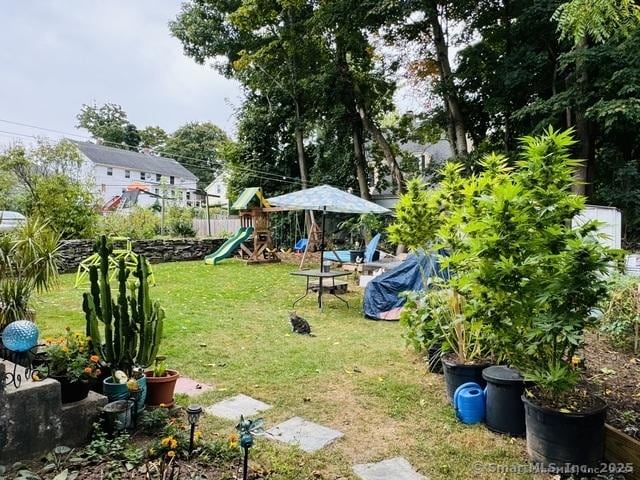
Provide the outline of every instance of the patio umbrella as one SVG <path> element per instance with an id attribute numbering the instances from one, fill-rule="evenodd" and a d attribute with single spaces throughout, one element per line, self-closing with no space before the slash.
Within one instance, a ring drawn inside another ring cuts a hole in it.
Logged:
<path id="1" fill-rule="evenodd" d="M 323 212 L 320 250 L 321 248 L 321 269 L 324 259 L 324 248 L 325 220 L 326 212 L 361 214 L 365 214 L 369 213 L 380 214 L 391 213 L 388 209 L 339 189 L 328 185 L 319 186 L 270 198 L 267 200 L 271 205 L 292 210 L 318 210 Z"/>

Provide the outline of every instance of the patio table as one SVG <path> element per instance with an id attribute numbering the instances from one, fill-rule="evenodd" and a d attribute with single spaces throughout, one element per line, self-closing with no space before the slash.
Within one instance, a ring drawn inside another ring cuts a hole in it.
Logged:
<path id="1" fill-rule="evenodd" d="M 318 280 L 318 307 L 322 308 L 323 305 L 322 300 L 324 287 L 325 288 L 329 287 L 329 293 L 343 302 L 349 307 L 348 302 L 336 293 L 336 286 L 335 279 L 339 277 L 349 276 L 352 272 L 338 271 L 329 271 L 327 272 L 318 269 L 314 270 L 302 270 L 291 272 L 290 275 L 306 277 L 306 289 L 304 295 L 303 295 L 294 301 L 293 306 L 308 295 L 315 287 L 315 284 L 310 284 L 310 279 L 317 278 Z M 326 283 L 323 285 L 324 280 L 330 281 L 332 283 Z"/>

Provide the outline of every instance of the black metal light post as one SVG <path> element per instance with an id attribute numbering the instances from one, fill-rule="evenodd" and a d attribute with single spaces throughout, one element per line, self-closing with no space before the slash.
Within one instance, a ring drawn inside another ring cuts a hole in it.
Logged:
<path id="1" fill-rule="evenodd" d="M 190 425 L 190 434 L 189 455 L 192 452 L 194 444 L 195 429 L 198 422 L 199 418 L 203 411 L 202 407 L 199 405 L 189 405 L 186 410 L 188 421 Z"/>
<path id="2" fill-rule="evenodd" d="M 243 480 L 248 480 L 248 471 L 249 449 L 253 446 L 254 440 L 254 435 L 261 435 L 264 431 L 264 420 L 261 418 L 255 420 L 245 419 L 241 415 L 240 422 L 236 427 L 240 437 L 240 445 L 244 452 L 243 471 Z"/>

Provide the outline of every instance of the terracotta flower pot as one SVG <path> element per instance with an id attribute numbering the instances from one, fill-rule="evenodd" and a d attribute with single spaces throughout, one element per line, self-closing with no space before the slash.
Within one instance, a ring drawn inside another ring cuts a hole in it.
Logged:
<path id="1" fill-rule="evenodd" d="M 147 379 L 147 392 L 146 403 L 150 406 L 164 406 L 169 407 L 173 406 L 174 400 L 174 392 L 179 373 L 174 370 L 166 370 L 166 375 L 158 377 L 153 376 L 153 370 L 145 371 L 145 375 Z"/>

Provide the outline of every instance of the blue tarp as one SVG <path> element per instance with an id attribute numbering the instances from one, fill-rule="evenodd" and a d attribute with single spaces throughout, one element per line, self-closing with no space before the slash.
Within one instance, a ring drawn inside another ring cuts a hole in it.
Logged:
<path id="1" fill-rule="evenodd" d="M 399 320 L 400 311 L 406 300 L 400 293 L 407 291 L 422 291 L 425 287 L 426 279 L 430 277 L 439 277 L 444 278 L 445 272 L 441 271 L 438 261 L 438 255 L 425 253 L 421 251 L 409 255 L 406 260 L 396 267 L 377 276 L 370 281 L 365 290 L 363 304 L 365 317 L 377 320 L 383 319 L 388 320 Z"/>

